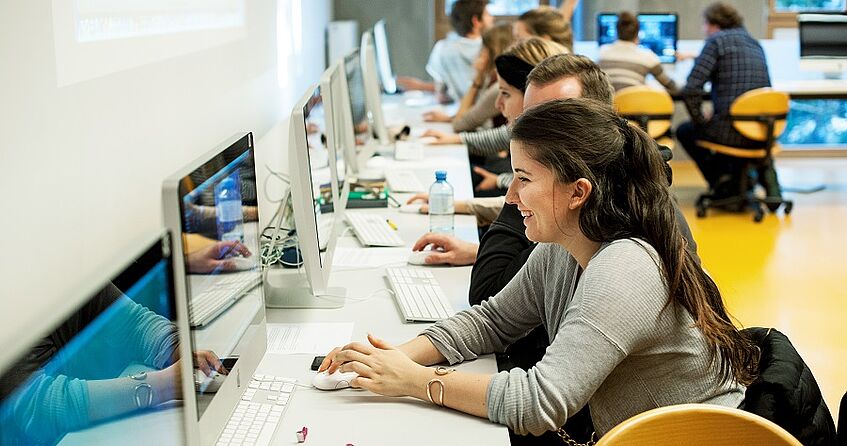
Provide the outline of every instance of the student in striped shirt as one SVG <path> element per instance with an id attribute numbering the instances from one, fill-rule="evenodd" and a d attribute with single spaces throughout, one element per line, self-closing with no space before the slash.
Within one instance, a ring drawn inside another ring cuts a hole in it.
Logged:
<path id="1" fill-rule="evenodd" d="M 653 52 L 638 46 L 639 40 L 638 36 L 640 27 L 636 15 L 627 11 L 618 14 L 617 29 L 618 40 L 613 43 L 600 46 L 598 63 L 601 69 L 608 74 L 615 91 L 632 86 L 644 85 L 648 73 L 654 77 L 672 94 L 677 92 L 678 88 L 674 81 L 664 72 L 659 59 Z"/>

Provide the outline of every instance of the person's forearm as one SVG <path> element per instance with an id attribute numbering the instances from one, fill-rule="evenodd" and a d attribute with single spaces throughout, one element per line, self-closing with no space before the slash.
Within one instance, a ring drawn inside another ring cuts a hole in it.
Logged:
<path id="1" fill-rule="evenodd" d="M 430 369 L 416 377 L 409 390 L 409 395 L 427 402 L 431 401 L 427 393 L 427 384 L 433 379 L 438 379 L 444 384 L 443 392 L 438 383 L 434 381 L 429 387 L 433 402 L 453 409 L 479 417 L 488 418 L 487 392 L 492 375 L 462 373 L 456 371 L 443 375 L 437 375 L 434 369 Z"/>
<path id="2" fill-rule="evenodd" d="M 174 385 L 181 384 L 172 382 L 172 377 L 159 372 L 148 372 L 145 380 L 137 380 L 129 378 L 120 378 L 104 380 L 95 380 L 87 381 L 89 400 L 89 422 L 94 423 L 107 419 L 124 415 L 138 410 L 147 406 L 148 392 L 152 392 L 152 399 L 150 403 L 150 407 L 175 399 L 178 395 Z M 148 384 L 151 389 L 136 389 L 141 384 Z M 135 402 L 137 394 L 139 401 Z"/>
<path id="3" fill-rule="evenodd" d="M 408 357 L 419 364 L 427 366 L 444 362 L 446 359 L 437 349 L 428 337 L 421 335 L 399 346 L 398 349 L 405 353 Z"/>

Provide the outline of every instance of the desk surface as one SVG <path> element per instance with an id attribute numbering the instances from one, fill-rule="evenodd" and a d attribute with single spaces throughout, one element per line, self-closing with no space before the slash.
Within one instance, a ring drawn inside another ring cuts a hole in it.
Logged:
<path id="1" fill-rule="evenodd" d="M 310 387 L 299 387 L 295 394 L 277 432 L 275 444 L 290 444 L 294 438 L 294 433 L 304 426 L 309 427 L 309 443 L 325 445 L 344 445 L 391 444 L 401 441 L 407 445 L 455 444 L 458 438 L 474 438 L 474 444 L 507 445 L 509 441 L 506 428 L 486 420 L 439 407 L 411 398 L 384 397 L 362 390 L 321 391 Z M 428 324 L 403 322 L 393 298 L 387 293 L 374 293 L 390 287 L 384 277 L 384 268 L 352 270 L 346 268 L 331 273 L 329 285 L 346 288 L 348 300 L 342 309 L 267 309 L 268 323 L 327 322 L 354 322 L 353 341 L 366 342 L 366 334 L 370 332 L 396 345 L 417 336 Z M 375 160 L 382 168 L 411 170 L 424 185 L 434 181 L 434 169 L 448 170 L 448 181 L 454 186 L 456 199 L 466 199 L 473 196 L 466 148 L 462 146 L 427 147 L 423 161 L 403 162 L 385 158 Z M 407 266 L 431 270 L 456 310 L 468 309 L 468 292 L 471 267 L 433 267 Z M 309 370 L 313 355 L 283 355 L 267 354 L 259 366 L 258 373 L 296 377 L 301 384 L 310 384 L 314 372 Z M 384 214 L 397 224 L 401 236 L 409 247 L 428 229 L 428 215 L 402 214 L 395 208 L 381 209 L 352 210 L 347 212 L 375 212 Z M 410 107 L 403 104 L 403 97 L 386 98 L 384 106 L 387 116 L 399 116 L 412 126 L 421 127 L 420 114 L 434 105 L 415 98 L 419 106 Z M 478 242 L 475 216 L 455 215 L 455 234 L 465 240 Z M 496 363 L 492 354 L 459 366 L 460 370 L 484 373 L 496 373 Z M 349 236 L 339 239 L 339 247 L 360 247 L 355 238 Z M 412 194 L 398 194 L 398 200 L 403 201 Z"/>
<path id="2" fill-rule="evenodd" d="M 773 87 L 782 91 L 788 92 L 793 98 L 847 98 L 847 79 L 825 79 L 823 72 L 804 70 L 800 68 L 799 49 L 799 42 L 795 40 L 760 39 L 766 58 Z M 687 60 L 673 64 L 664 65 L 667 74 L 680 86 L 685 85 L 687 77 L 693 66 L 693 60 Z M 574 46 L 575 53 L 584 55 L 596 61 L 598 56 L 599 49 L 596 41 L 577 41 Z M 679 40 L 678 45 L 678 51 L 696 55 L 700 53 L 704 44 L 704 40 Z M 650 84 L 660 85 L 653 79 L 649 79 Z"/>

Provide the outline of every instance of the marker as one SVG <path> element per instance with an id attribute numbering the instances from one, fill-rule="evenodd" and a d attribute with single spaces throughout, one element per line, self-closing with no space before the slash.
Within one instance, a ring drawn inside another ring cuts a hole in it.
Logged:
<path id="1" fill-rule="evenodd" d="M 386 219 L 386 222 L 393 230 L 397 231 L 398 229 L 397 225 L 390 220 L 388 219 Z"/>

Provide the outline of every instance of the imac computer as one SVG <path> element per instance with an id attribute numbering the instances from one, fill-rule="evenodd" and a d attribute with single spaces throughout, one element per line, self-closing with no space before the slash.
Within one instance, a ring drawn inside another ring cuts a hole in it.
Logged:
<path id="1" fill-rule="evenodd" d="M 323 106 L 325 138 L 321 139 L 326 145 L 328 153 L 336 156 L 328 156 L 331 164 L 334 160 L 334 165 L 330 165 L 331 187 L 333 194 L 331 201 L 332 206 L 339 206 L 346 209 L 350 185 L 348 179 L 352 173 L 353 165 L 357 164 L 355 159 L 349 160 L 350 156 L 345 147 L 347 143 L 345 132 L 348 127 L 347 118 L 349 111 L 346 88 L 346 76 L 343 60 L 338 60 L 327 69 L 321 77 L 319 90 Z"/>
<path id="2" fill-rule="evenodd" d="M 194 359 L 194 367 L 184 367 L 183 372 L 193 384 L 186 392 L 185 409 L 190 420 L 188 431 L 192 444 L 211 445 L 217 442 L 237 404 L 244 398 L 248 383 L 265 352 L 267 342 L 259 242 L 260 236 L 257 202 L 257 191 L 253 137 L 250 132 L 235 135 L 163 181 L 162 200 L 165 225 L 173 234 L 174 273 L 177 297 L 185 302 L 188 310 L 185 326 L 188 336 L 187 340 Z"/>
<path id="3" fill-rule="evenodd" d="M 675 63 L 678 38 L 678 16 L 674 13 L 639 13 L 638 17 L 639 27 L 639 46 L 649 50 L 656 54 L 662 63 L 668 64 Z M 600 13 L 597 17 L 597 33 L 599 46 L 617 41 L 617 13 Z"/>
<path id="4" fill-rule="evenodd" d="M 361 51 L 361 66 L 367 107 L 371 129 L 377 137 L 381 146 L 388 146 L 392 143 L 389 138 L 382 107 L 381 92 L 379 84 L 376 59 L 375 48 L 373 38 L 373 30 L 367 30 L 362 36 L 360 51 Z"/>
<path id="5" fill-rule="evenodd" d="M 334 251 L 343 223 L 345 211 L 344 206 L 324 206 L 331 198 L 327 184 L 337 187 L 331 180 L 336 163 L 321 167 L 310 163 L 310 157 L 321 140 L 320 131 L 330 131 L 333 126 L 331 117 L 324 107 L 322 91 L 319 86 L 313 86 L 295 105 L 290 118 L 288 155 L 290 174 L 290 197 L 293 208 L 298 252 L 303 264 L 295 270 L 276 268 L 269 269 L 265 283 L 267 306 L 275 308 L 339 308 L 344 305 L 345 289 L 328 287 Z M 329 159 L 337 159 L 334 146 L 328 145 Z M 326 246 L 326 251 L 321 255 L 322 246 Z M 340 192 L 334 196 L 347 194 Z"/>
<path id="6" fill-rule="evenodd" d="M 183 318 L 185 308 L 177 308 L 171 262 L 173 246 L 167 233 L 157 232 L 128 247 L 125 254 L 102 267 L 96 278 L 84 282 L 82 289 L 68 292 L 66 299 L 77 303 L 65 313 L 45 312 L 42 324 L 20 333 L 15 345 L 3 347 L 11 350 L 11 361 L 0 365 L 0 445 L 66 444 L 109 445 L 189 445 L 186 433 L 186 419 L 179 391 L 189 385 L 179 371 L 190 366 L 190 360 L 178 365 L 180 358 L 190 358 L 190 350 L 181 341 L 179 318 Z"/>
<path id="7" fill-rule="evenodd" d="M 367 110 L 366 97 L 361 61 L 360 50 L 356 49 L 344 57 L 342 67 L 344 75 L 339 89 L 332 90 L 332 97 L 336 108 L 341 112 L 337 124 L 336 139 L 343 153 L 346 164 L 353 177 L 360 177 L 373 178 L 374 174 L 366 172 L 367 161 L 373 156 L 377 142 L 373 140 L 371 133 Z"/>
<path id="8" fill-rule="evenodd" d="M 397 85 L 391 65 L 385 19 L 381 19 L 373 26 L 373 36 L 375 49 L 376 59 L 383 90 L 386 94 L 394 94 L 398 93 Z"/>
<path id="9" fill-rule="evenodd" d="M 799 14 L 798 18 L 800 47 L 800 68 L 806 71 L 819 71 L 824 72 L 827 78 L 838 79 L 842 77 L 842 73 L 847 70 L 847 14 Z"/>

